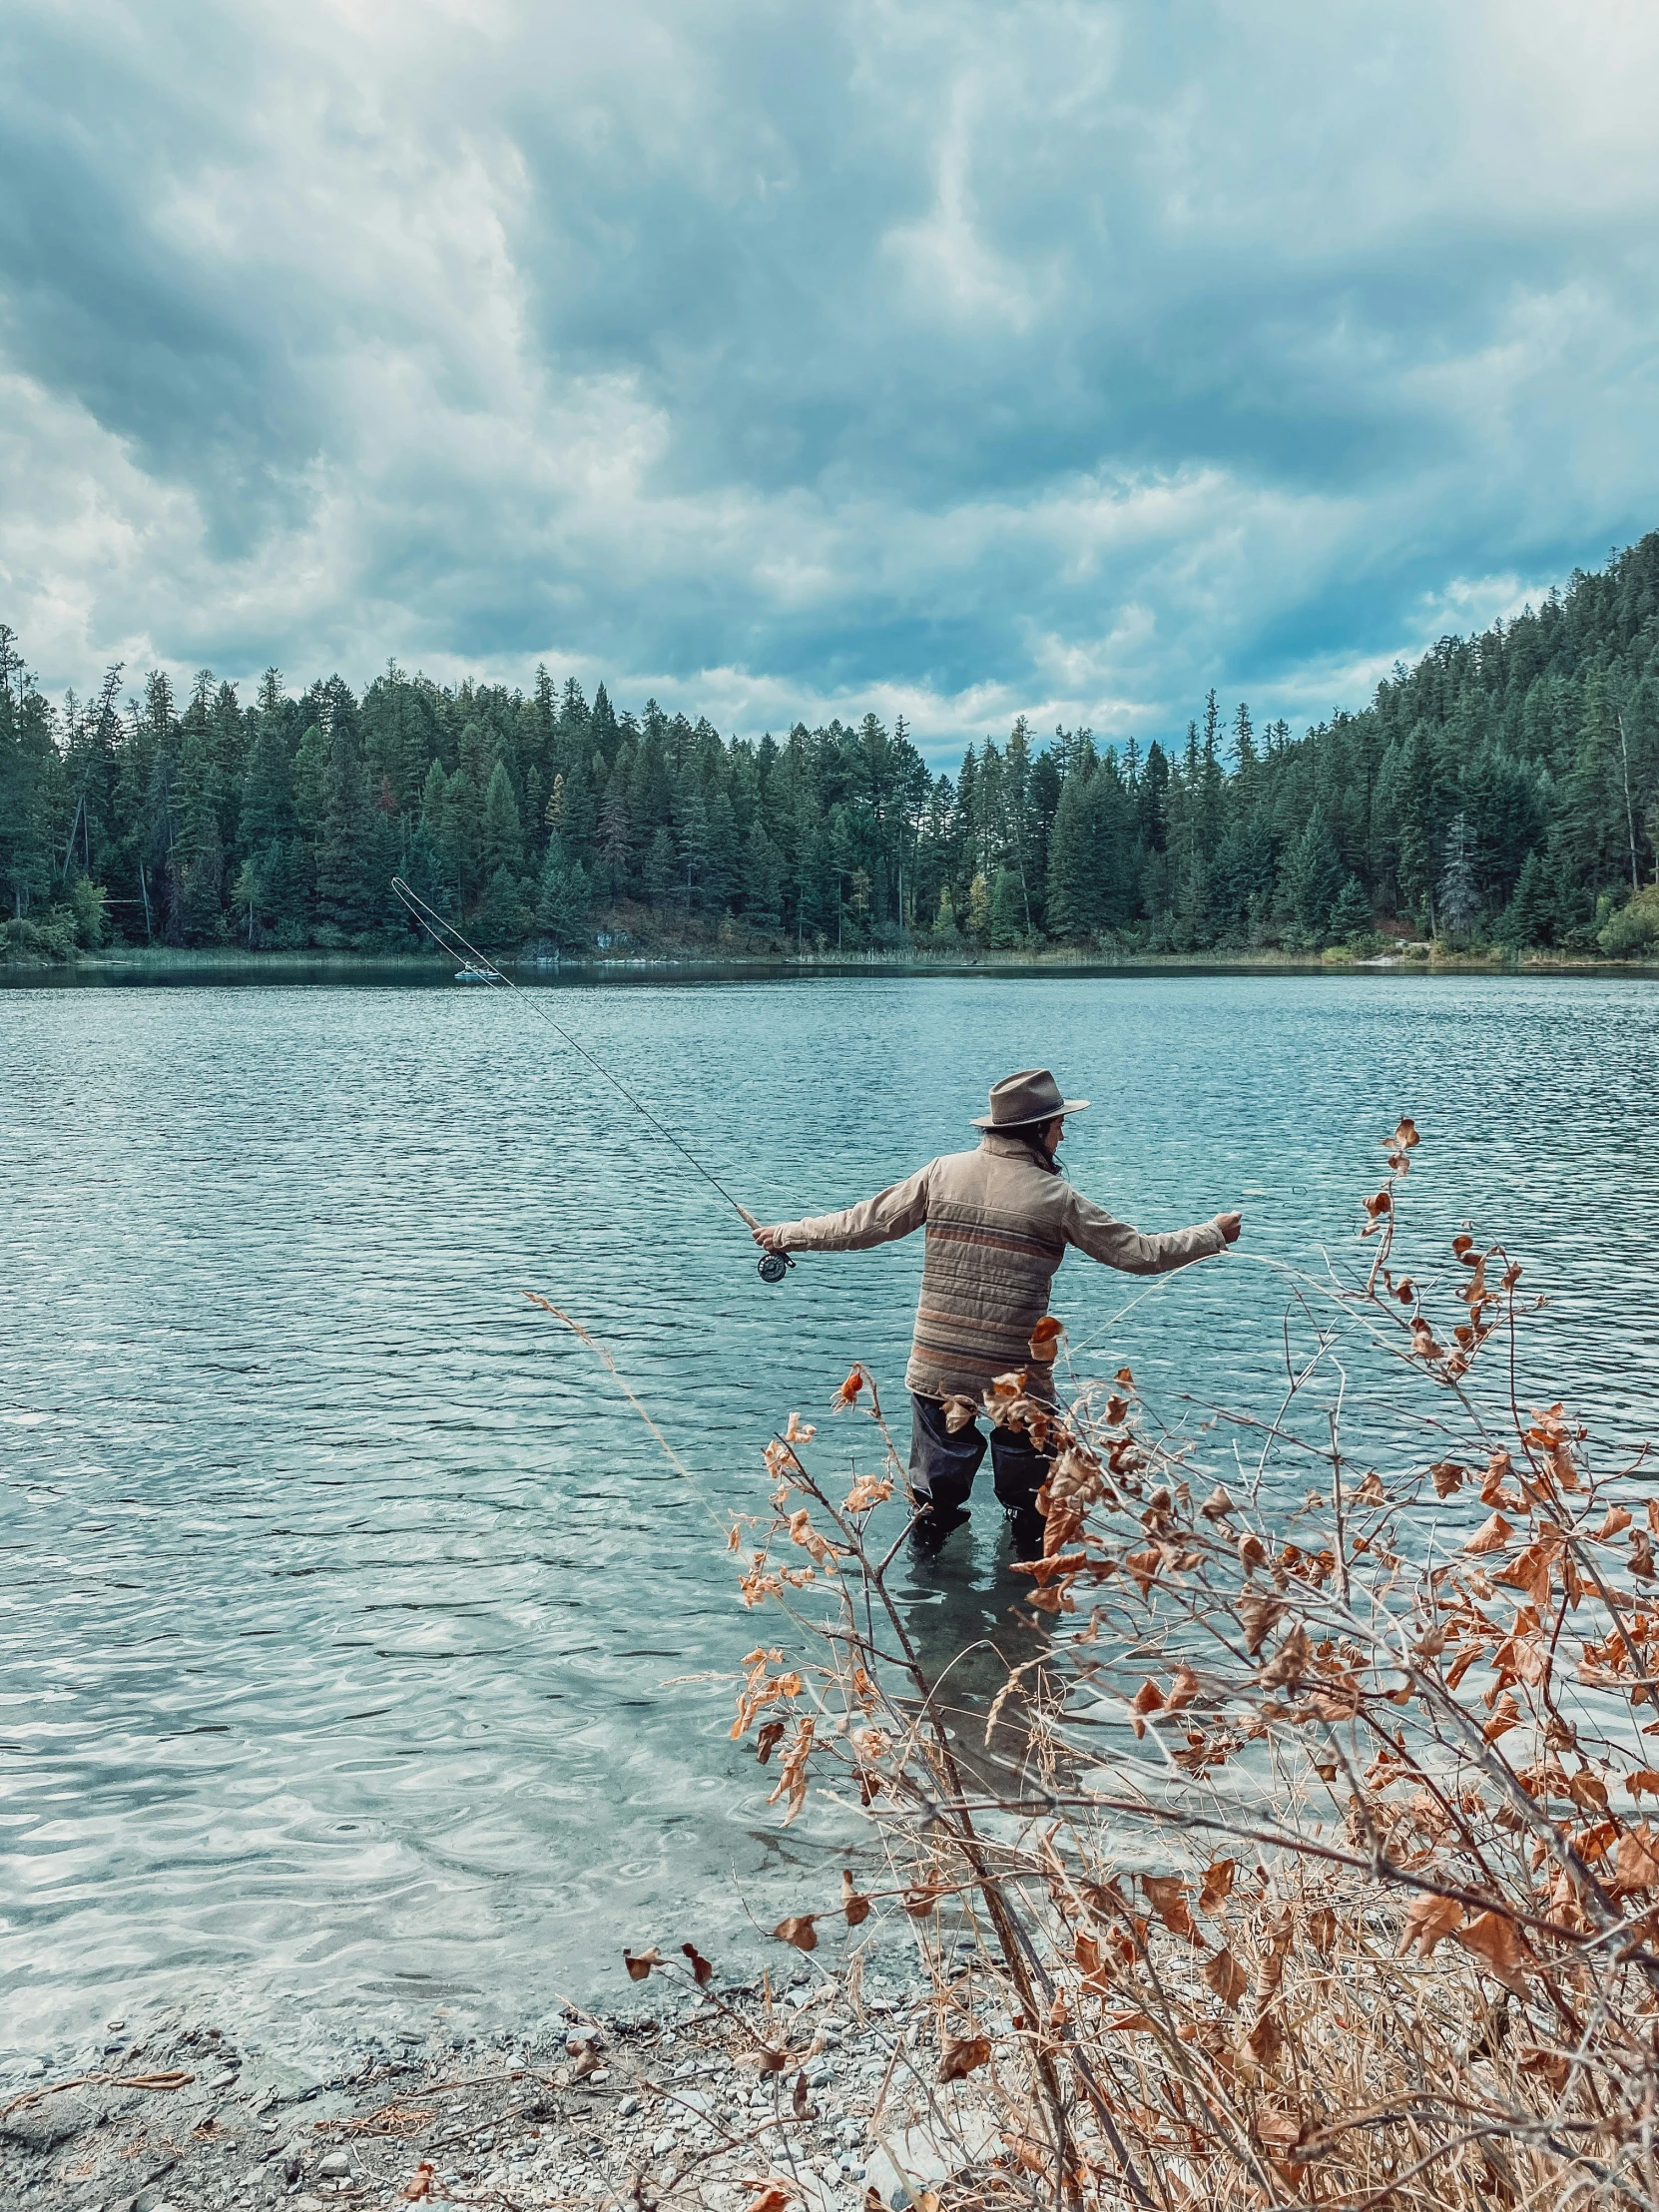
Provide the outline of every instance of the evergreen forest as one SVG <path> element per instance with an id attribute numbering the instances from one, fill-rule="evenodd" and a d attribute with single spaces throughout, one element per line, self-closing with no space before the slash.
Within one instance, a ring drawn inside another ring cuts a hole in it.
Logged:
<path id="1" fill-rule="evenodd" d="M 0 626 L 0 927 L 10 957 L 62 957 L 104 943 L 392 952 L 420 942 L 389 884 L 397 874 L 489 948 L 861 952 L 875 949 L 1014 950 L 1052 944 L 1140 953 L 1258 947 L 1375 949 L 1390 938 L 1618 955 L 1659 950 L 1659 532 L 1505 624 L 1439 645 L 1381 684 L 1371 705 L 1294 734 L 1210 696 L 1183 736 L 1103 745 L 1082 728 L 1039 739 L 1025 722 L 967 752 L 955 777 L 932 774 L 903 725 L 864 719 L 741 741 L 648 700 L 638 714 L 541 673 L 531 693 L 471 682 L 447 689 L 391 666 L 358 695 L 336 674 L 295 695 L 273 668 L 250 699 L 204 670 L 183 695 L 161 670 L 129 687 L 119 666 L 86 694 L 49 702 L 28 674 L 12 632 Z"/>

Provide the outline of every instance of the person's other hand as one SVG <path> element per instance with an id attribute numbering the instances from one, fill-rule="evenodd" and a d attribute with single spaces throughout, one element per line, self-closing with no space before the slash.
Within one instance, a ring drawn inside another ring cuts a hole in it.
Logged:
<path id="1" fill-rule="evenodd" d="M 775 1226 L 758 1226 L 752 1229 L 752 1235 L 755 1242 L 769 1252 L 782 1253 L 786 1249 L 779 1229 Z"/>
<path id="2" fill-rule="evenodd" d="M 1217 1224 L 1223 1235 L 1226 1245 L 1232 1245 L 1239 1240 L 1242 1231 L 1243 1217 L 1239 1211 L 1230 1211 L 1217 1216 Z"/>

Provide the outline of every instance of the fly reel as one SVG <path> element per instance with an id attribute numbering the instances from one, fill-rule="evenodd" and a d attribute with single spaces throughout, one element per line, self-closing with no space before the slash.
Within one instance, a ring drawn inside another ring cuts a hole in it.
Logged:
<path id="1" fill-rule="evenodd" d="M 779 1285 L 795 1264 L 788 1253 L 766 1251 L 758 1262 L 758 1272 L 763 1282 L 771 1286 Z"/>

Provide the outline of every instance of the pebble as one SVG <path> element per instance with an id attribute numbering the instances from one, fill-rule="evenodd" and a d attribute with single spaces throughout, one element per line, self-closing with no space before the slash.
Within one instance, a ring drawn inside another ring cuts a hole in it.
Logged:
<path id="1" fill-rule="evenodd" d="M 324 2178 L 348 2178 L 351 2170 L 349 2156 L 344 2151 L 332 2151 L 323 2156 L 319 2163 L 317 2170 L 319 2175 Z"/>

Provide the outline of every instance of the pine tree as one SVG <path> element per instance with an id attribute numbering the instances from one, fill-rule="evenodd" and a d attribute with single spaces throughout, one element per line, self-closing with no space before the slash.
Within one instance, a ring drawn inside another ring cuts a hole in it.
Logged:
<path id="1" fill-rule="evenodd" d="M 1004 865 L 997 869 L 990 900 L 989 915 L 989 944 L 994 949 L 1015 948 L 1026 941 L 1025 904 L 1019 877 L 1014 868 Z"/>
<path id="2" fill-rule="evenodd" d="M 633 847 L 633 827 L 629 796 L 628 763 L 620 754 L 609 780 L 598 824 L 599 858 L 611 896 L 617 898 L 623 895 L 628 883 Z"/>
<path id="3" fill-rule="evenodd" d="M 1542 855 L 1536 847 L 1525 857 L 1513 894 L 1492 930 L 1497 941 L 1517 948 L 1551 943 L 1556 928 L 1556 907 Z"/>
<path id="4" fill-rule="evenodd" d="M 1472 930 L 1479 908 L 1479 899 L 1472 866 L 1467 852 L 1465 818 L 1459 813 L 1453 820 L 1447 831 L 1444 867 L 1438 883 L 1438 907 L 1441 926 L 1452 936 L 1465 936 Z"/>
<path id="5" fill-rule="evenodd" d="M 352 720 L 343 714 L 336 719 L 328 741 L 322 826 L 315 846 L 315 905 L 321 927 L 349 939 L 369 929 L 378 917 L 380 887 L 371 881 L 369 863 L 372 839 L 371 807 Z"/>
<path id="6" fill-rule="evenodd" d="M 294 812 L 300 835 L 314 845 L 320 835 L 326 805 L 327 753 L 320 727 L 313 723 L 305 729 L 293 761 L 291 775 Z"/>
<path id="7" fill-rule="evenodd" d="M 568 854 L 561 836 L 556 831 L 550 838 L 541 871 L 535 915 L 536 924 L 560 951 L 583 949 L 590 941 L 589 918 L 590 890 L 582 864 Z"/>
<path id="8" fill-rule="evenodd" d="M 504 870 L 516 881 L 523 868 L 523 840 L 519 811 L 511 780 L 503 761 L 497 759 L 490 776 L 483 808 L 480 853 L 482 872 L 492 886 L 498 873 Z"/>
<path id="9" fill-rule="evenodd" d="M 1326 934 L 1343 880 L 1341 854 L 1324 812 L 1316 810 L 1309 818 L 1299 840 L 1288 856 L 1284 872 L 1285 893 L 1299 927 L 1311 938 Z"/>
<path id="10" fill-rule="evenodd" d="M 743 889 L 746 918 L 759 930 L 774 931 L 781 925 L 782 915 L 783 856 L 767 832 L 763 819 L 757 812 L 746 849 Z"/>
<path id="11" fill-rule="evenodd" d="M 177 829 L 168 857 L 171 940 L 188 945 L 209 942 L 216 936 L 221 913 L 225 859 L 220 828 L 218 780 L 208 731 L 200 714 L 187 726 L 180 748 L 176 789 Z"/>
<path id="12" fill-rule="evenodd" d="M 973 875 L 969 888 L 966 922 L 966 933 L 975 943 L 986 944 L 990 937 L 992 916 L 990 887 L 986 876 L 981 869 Z"/>
<path id="13" fill-rule="evenodd" d="M 1046 908 L 1051 931 L 1074 944 L 1088 942 L 1100 924 L 1102 904 L 1101 868 L 1097 852 L 1095 813 L 1089 802 L 1093 772 L 1074 769 L 1062 786 L 1050 840 Z"/>
<path id="14" fill-rule="evenodd" d="M 648 901 L 655 907 L 664 906 L 677 884 L 678 864 L 674 840 L 667 827 L 659 827 L 654 832 L 643 869 L 643 887 Z"/>
<path id="15" fill-rule="evenodd" d="M 250 851 L 262 851 L 274 841 L 291 836 L 296 829 L 291 769 L 278 721 L 261 712 L 260 725 L 251 750 L 242 798 L 241 825 L 242 839 Z"/>
<path id="16" fill-rule="evenodd" d="M 14 632 L 0 625 L 0 867 L 14 917 L 25 917 L 33 901 L 49 896 L 52 880 L 52 841 L 50 831 L 50 786 L 56 763 L 48 711 L 14 649 Z"/>
<path id="17" fill-rule="evenodd" d="M 724 910 L 738 882 L 740 848 L 731 799 L 727 791 L 717 786 L 709 795 L 706 803 L 707 839 L 701 889 L 701 902 L 708 911 L 716 913 Z"/>
<path id="18" fill-rule="evenodd" d="M 681 772 L 676 793 L 676 823 L 680 881 L 688 919 L 696 896 L 706 874 L 709 849 L 709 827 L 707 806 L 695 765 L 689 761 Z"/>
<path id="19" fill-rule="evenodd" d="M 1369 935 L 1375 926 L 1371 899 L 1359 875 L 1350 872 L 1331 911 L 1329 926 L 1331 935 L 1341 941 Z"/>
<path id="20" fill-rule="evenodd" d="M 458 767 L 445 781 L 437 855 L 447 881 L 453 886 L 458 904 L 463 912 L 469 907 L 480 879 L 482 863 L 482 810 L 477 788 L 465 767 Z"/>
<path id="21" fill-rule="evenodd" d="M 499 863 L 493 870 L 473 926 L 481 943 L 494 947 L 516 944 L 522 940 L 530 924 L 531 911 L 519 873 L 507 864 Z M 541 890 L 545 894 L 547 878 L 544 864 Z M 539 917 L 542 900 L 539 896 L 537 911 Z"/>

